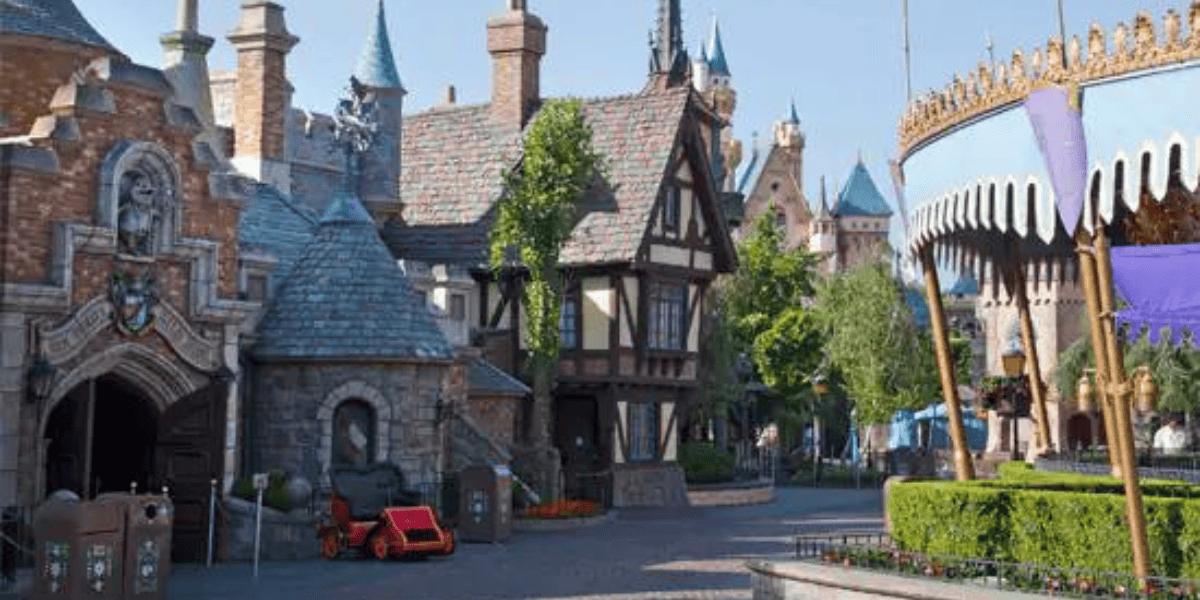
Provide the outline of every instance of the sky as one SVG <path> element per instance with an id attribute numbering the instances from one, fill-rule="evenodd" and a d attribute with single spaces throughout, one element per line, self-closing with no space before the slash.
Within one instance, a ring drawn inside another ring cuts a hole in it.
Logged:
<path id="1" fill-rule="evenodd" d="M 718 20 L 737 98 L 732 133 L 744 143 L 745 168 L 755 131 L 762 152 L 771 141 L 773 123 L 785 117 L 793 100 L 806 137 L 802 184 L 810 202 L 818 202 L 820 177 L 824 175 L 832 195 L 834 183 L 843 184 L 860 155 L 888 204 L 897 206 L 886 161 L 897 153 L 896 124 L 906 105 L 902 0 L 681 0 L 685 43 L 693 55 L 708 36 L 714 14 Z M 647 80 L 648 32 L 653 26 L 658 0 L 528 0 L 528 7 L 549 26 L 547 53 L 541 64 L 542 96 L 600 97 L 638 92 Z M 407 91 L 405 113 L 412 113 L 442 103 L 447 85 L 455 85 L 460 105 L 489 101 L 491 64 L 486 48 L 486 20 L 505 9 L 509 0 L 384 0 L 388 27 L 399 71 Z M 1009 61 L 1015 47 L 1028 53 L 1059 32 L 1057 0 L 907 0 L 913 94 L 943 89 L 958 72 L 964 75 L 989 59 L 988 39 L 996 61 Z M 296 106 L 328 114 L 344 89 L 366 35 L 377 0 L 275 0 L 284 6 L 287 26 L 300 40 L 287 59 Z M 74 0 L 83 14 L 111 43 L 140 64 L 162 66 L 159 35 L 175 28 L 175 0 Z M 1168 7 L 1186 16 L 1189 0 L 1062 0 L 1066 33 L 1086 39 L 1088 25 L 1097 21 L 1109 32 L 1119 21 L 1130 25 L 1139 10 L 1151 12 L 1158 32 Z M 200 0 L 200 32 L 218 39 L 208 58 L 211 71 L 234 68 L 235 55 L 225 36 L 237 25 L 239 1 Z M 892 218 L 892 246 L 899 246 L 905 237 L 898 218 Z"/>

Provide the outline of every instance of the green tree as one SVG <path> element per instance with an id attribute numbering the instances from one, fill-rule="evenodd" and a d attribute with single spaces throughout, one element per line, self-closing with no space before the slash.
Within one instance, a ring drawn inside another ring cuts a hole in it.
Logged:
<path id="1" fill-rule="evenodd" d="M 885 263 L 875 262 L 861 265 L 847 272 L 833 275 L 819 286 L 815 312 L 824 334 L 826 352 L 830 364 L 842 377 L 847 395 L 852 399 L 861 424 L 888 422 L 896 410 L 920 408 L 937 397 L 940 387 L 931 337 L 917 329 L 913 323 L 911 313 Z"/>
<path id="2" fill-rule="evenodd" d="M 525 346 L 529 353 L 527 364 L 533 383 L 534 399 L 532 442 L 537 447 L 550 447 L 551 394 L 555 381 L 560 348 L 559 323 L 562 298 L 562 280 L 559 270 L 560 250 L 578 217 L 577 200 L 606 171 L 603 159 L 592 147 L 592 129 L 583 119 L 580 100 L 546 100 L 526 134 L 521 163 L 505 175 L 506 192 L 500 199 L 490 234 L 490 258 L 493 269 L 503 269 L 506 257 L 514 250 L 528 273 L 522 298 L 525 316 Z"/>
<path id="3" fill-rule="evenodd" d="M 811 379 L 822 359 L 819 330 L 806 307 L 814 293 L 815 268 L 821 257 L 802 248 L 785 249 L 783 230 L 775 225 L 774 210 L 767 210 L 752 222 L 749 234 L 738 246 L 739 265 L 737 271 L 720 282 L 719 297 L 731 335 L 730 361 L 743 353 L 750 357 L 757 372 L 764 383 L 771 387 L 776 401 L 772 404 L 773 416 L 785 437 L 802 416 L 812 412 Z"/>
<path id="4" fill-rule="evenodd" d="M 697 402 L 691 416 L 692 422 L 704 423 L 712 419 L 725 417 L 734 401 L 744 396 L 744 385 L 739 379 L 736 365 L 740 349 L 736 346 L 726 307 L 719 293 L 710 289 L 705 306 L 707 327 L 703 328 L 705 334 L 700 341 L 700 359 L 699 384 Z"/>

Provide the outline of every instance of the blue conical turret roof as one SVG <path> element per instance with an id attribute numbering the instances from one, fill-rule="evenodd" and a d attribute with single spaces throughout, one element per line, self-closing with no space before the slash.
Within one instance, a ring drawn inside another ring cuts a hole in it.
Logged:
<path id="1" fill-rule="evenodd" d="M 839 193 L 837 204 L 834 211 L 837 216 L 870 216 L 881 217 L 893 215 L 892 211 L 878 190 L 862 161 L 858 161 L 846 184 Z"/>
<path id="2" fill-rule="evenodd" d="M 354 76 L 365 85 L 377 88 L 403 88 L 394 59 L 387 30 L 384 14 L 383 0 L 379 0 L 376 13 L 354 70 Z"/>
<path id="3" fill-rule="evenodd" d="M 800 121 L 797 110 L 793 99 L 790 105 L 790 109 L 789 122 L 799 125 Z"/>
<path id="4" fill-rule="evenodd" d="M 712 25 L 712 31 L 707 50 L 709 69 L 712 74 L 726 76 L 731 75 L 726 59 L 720 34 L 719 26 L 716 18 L 714 15 Z"/>

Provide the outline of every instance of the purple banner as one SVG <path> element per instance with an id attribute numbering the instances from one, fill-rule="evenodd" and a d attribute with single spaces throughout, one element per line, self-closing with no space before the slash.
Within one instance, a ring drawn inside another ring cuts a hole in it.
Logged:
<path id="1" fill-rule="evenodd" d="M 1081 98 L 1077 85 L 1068 87 L 1052 86 L 1038 89 L 1030 93 L 1024 104 L 1040 149 L 1046 162 L 1060 217 L 1068 234 L 1073 236 L 1078 225 L 1086 191 L 1087 175 L 1087 155 L 1081 113 Z"/>
<path id="2" fill-rule="evenodd" d="M 1129 325 L 1129 338 L 1136 339 L 1144 330 L 1152 343 L 1158 343 L 1163 329 L 1169 329 L 1172 343 L 1178 346 L 1183 341 L 1185 332 L 1192 332 L 1193 340 L 1200 331 L 1200 279 L 1191 275 L 1200 272 L 1200 243 L 1175 245 L 1134 246 L 1112 247 L 1111 252 L 1114 284 L 1118 292 L 1132 306 L 1119 312 L 1116 319 L 1120 325 Z"/>

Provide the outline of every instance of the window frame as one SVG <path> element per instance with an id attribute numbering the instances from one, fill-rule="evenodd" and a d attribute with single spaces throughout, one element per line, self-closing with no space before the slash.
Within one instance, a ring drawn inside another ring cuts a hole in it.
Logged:
<path id="1" fill-rule="evenodd" d="M 581 318 L 581 306 L 579 294 L 574 291 L 565 292 L 560 306 L 559 331 L 559 345 L 562 350 L 576 350 L 581 347 L 582 335 L 580 322 Z"/>
<path id="2" fill-rule="evenodd" d="M 680 230 L 682 207 L 682 185 L 677 181 L 669 181 L 665 187 L 665 191 L 662 223 L 664 232 L 669 232 L 676 233 Z"/>
<path id="3" fill-rule="evenodd" d="M 626 458 L 630 462 L 650 462 L 660 460 L 659 448 L 660 420 L 660 406 L 657 402 L 649 401 L 632 401 L 627 403 L 627 421 L 629 436 L 629 454 Z M 648 444 L 647 448 L 642 447 Z"/>
<path id="4" fill-rule="evenodd" d="M 337 404 L 332 415 L 331 447 L 330 466 L 367 466 L 375 462 L 378 450 L 376 437 L 379 425 L 379 421 L 374 405 L 362 398 L 355 397 L 344 399 Z M 344 440 L 341 431 L 342 418 L 352 418 L 345 416 L 347 410 L 364 410 L 367 418 L 365 455 L 361 463 L 357 463 L 345 460 L 342 450 Z"/>
<path id="5" fill-rule="evenodd" d="M 660 282 L 653 283 L 648 295 L 649 307 L 649 317 L 647 347 L 656 350 L 687 350 L 687 323 L 690 286 L 685 282 Z"/>

